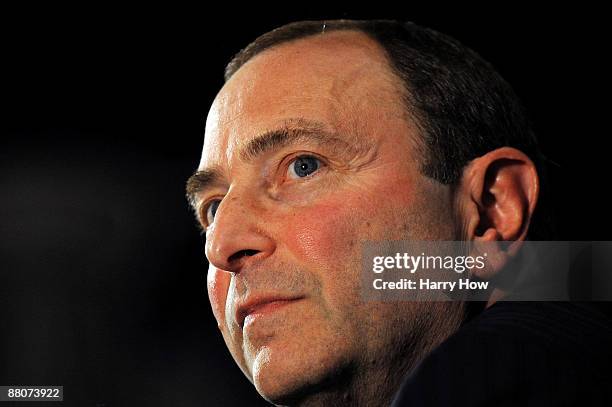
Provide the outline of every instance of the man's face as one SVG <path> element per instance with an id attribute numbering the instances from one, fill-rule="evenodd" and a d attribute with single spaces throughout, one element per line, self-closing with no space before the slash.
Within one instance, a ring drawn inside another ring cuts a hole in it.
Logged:
<path id="1" fill-rule="evenodd" d="M 450 209 L 451 195 L 447 188 L 421 175 L 416 145 L 419 136 L 402 103 L 399 81 L 392 73 L 378 44 L 357 32 L 335 32 L 299 40 L 269 49 L 249 61 L 227 82 L 216 98 L 207 119 L 204 148 L 199 170 L 215 170 L 196 200 L 200 220 L 206 225 L 206 254 L 210 263 L 207 288 L 215 317 L 231 354 L 262 395 L 272 401 L 285 401 L 347 374 L 357 381 L 376 374 L 389 374 L 389 365 L 404 369 L 435 340 L 430 337 L 444 335 L 456 322 L 437 317 L 447 304 L 363 302 L 360 292 L 361 243 L 370 240 L 452 240 L 454 227 Z"/>

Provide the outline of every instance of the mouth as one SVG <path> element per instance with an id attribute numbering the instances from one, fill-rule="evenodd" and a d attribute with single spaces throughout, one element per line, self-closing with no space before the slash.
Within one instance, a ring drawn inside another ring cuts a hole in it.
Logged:
<path id="1" fill-rule="evenodd" d="M 293 297 L 289 298 L 277 297 L 264 297 L 260 298 L 256 298 L 245 302 L 245 304 L 239 307 L 236 314 L 236 319 L 241 329 L 246 325 L 252 323 L 255 319 L 269 315 L 287 306 L 304 298 L 305 297 Z"/>

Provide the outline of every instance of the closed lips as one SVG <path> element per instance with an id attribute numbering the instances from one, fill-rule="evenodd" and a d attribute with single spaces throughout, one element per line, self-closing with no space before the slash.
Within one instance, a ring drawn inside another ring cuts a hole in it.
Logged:
<path id="1" fill-rule="evenodd" d="M 280 297 L 266 297 L 258 298 L 245 302 L 244 305 L 238 307 L 236 315 L 236 319 L 241 329 L 244 325 L 244 322 L 247 316 L 254 314 L 271 312 L 278 308 L 301 299 L 305 297 Z"/>

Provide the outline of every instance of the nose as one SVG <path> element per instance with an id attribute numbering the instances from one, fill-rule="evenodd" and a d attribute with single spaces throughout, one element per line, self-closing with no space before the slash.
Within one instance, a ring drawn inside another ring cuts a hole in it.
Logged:
<path id="1" fill-rule="evenodd" d="M 217 209 L 214 221 L 208 228 L 206 235 L 205 253 L 211 265 L 219 269 L 236 273 L 250 263 L 261 260 L 271 255 L 274 251 L 276 246 L 273 240 L 266 232 L 266 222 L 264 211 L 256 205 L 254 200 L 227 194 Z"/>

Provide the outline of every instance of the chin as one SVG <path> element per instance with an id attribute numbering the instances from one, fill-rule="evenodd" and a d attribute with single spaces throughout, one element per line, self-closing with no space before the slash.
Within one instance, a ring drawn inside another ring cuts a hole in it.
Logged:
<path id="1" fill-rule="evenodd" d="M 324 394 L 329 393 L 330 387 L 337 387 L 340 378 L 350 365 L 343 357 L 340 350 L 326 344 L 323 348 L 311 343 L 306 349 L 287 348 L 277 349 L 273 346 L 268 346 L 261 349 L 254 359 L 251 371 L 254 385 L 261 396 L 271 403 L 278 405 L 315 404 L 320 403 L 310 403 Z"/>

